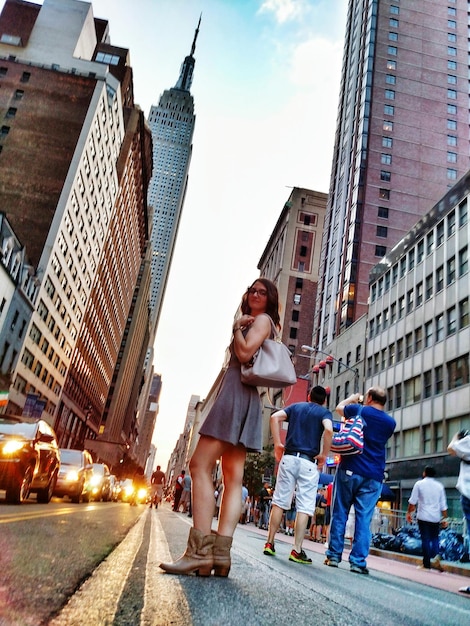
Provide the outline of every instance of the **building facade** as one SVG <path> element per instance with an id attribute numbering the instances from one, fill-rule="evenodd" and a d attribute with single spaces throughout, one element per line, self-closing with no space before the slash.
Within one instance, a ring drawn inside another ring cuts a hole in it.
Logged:
<path id="1" fill-rule="evenodd" d="M 415 223 L 469 168 L 468 79 L 468 0 L 349 0 L 337 124 L 328 203 L 322 246 L 319 293 L 316 308 L 314 344 L 320 348 L 327 345 L 367 311 L 370 270 L 412 227 Z"/>
<path id="2" fill-rule="evenodd" d="M 374 269 L 371 275 L 370 303 L 368 313 L 365 364 L 365 383 L 367 387 L 376 384 L 387 389 L 388 401 L 387 409 L 397 421 L 397 429 L 389 444 L 387 469 L 389 482 L 399 490 L 403 507 L 416 479 L 420 477 L 425 464 L 435 465 L 440 480 L 448 488 L 449 514 L 456 515 L 460 510 L 455 486 L 459 460 L 448 455 L 447 446 L 453 435 L 462 428 L 470 429 L 470 286 L 469 259 L 470 225 L 469 219 L 470 189 L 470 171 L 426 214 Z"/>
<path id="3" fill-rule="evenodd" d="M 82 447 L 86 437 L 95 438 L 100 432 L 101 422 L 148 239 L 147 188 L 152 166 L 151 137 L 142 114 L 134 104 L 132 76 L 128 49 L 111 46 L 107 21 L 94 17 L 91 4 L 74 0 L 44 0 L 43 5 L 7 0 L 0 18 L 0 110 L 4 127 L 0 140 L 0 199 L 3 209 L 36 270 L 39 284 L 32 314 L 12 380 L 7 413 L 22 413 L 26 402 L 36 398 L 43 407 L 43 417 L 56 428 L 62 447 Z"/>

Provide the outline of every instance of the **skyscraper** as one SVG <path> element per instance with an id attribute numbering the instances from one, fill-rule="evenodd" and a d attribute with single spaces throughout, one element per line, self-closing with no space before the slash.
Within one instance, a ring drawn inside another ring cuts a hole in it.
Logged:
<path id="1" fill-rule="evenodd" d="M 154 340 L 162 305 L 186 192 L 192 149 L 192 139 L 195 125 L 194 102 L 190 91 L 195 63 L 194 54 L 201 20 L 199 18 L 190 53 L 183 62 L 178 80 L 175 87 L 164 91 L 160 98 L 158 106 L 151 106 L 149 120 L 153 141 L 153 175 L 149 186 L 148 203 L 153 209 L 151 244 L 152 251 L 150 301 L 151 317 L 151 345 Z"/>
<path id="2" fill-rule="evenodd" d="M 319 293 L 317 301 L 314 342 L 320 347 L 327 345 L 366 311 L 369 291 L 369 272 L 453 184 L 469 169 L 468 78 L 468 0 L 349 0 L 337 125 L 328 202 L 322 246 Z"/>

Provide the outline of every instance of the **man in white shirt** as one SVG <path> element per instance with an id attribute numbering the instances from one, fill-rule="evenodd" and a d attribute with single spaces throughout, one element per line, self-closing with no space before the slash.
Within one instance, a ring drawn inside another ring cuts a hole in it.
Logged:
<path id="1" fill-rule="evenodd" d="M 407 522 L 412 522 L 412 513 L 417 509 L 417 519 L 422 542 L 423 564 L 418 567 L 421 569 L 436 569 L 444 571 L 440 562 L 439 547 L 439 533 L 440 525 L 447 526 L 447 504 L 445 490 L 442 484 L 435 479 L 436 472 L 432 466 L 426 466 L 423 473 L 423 479 L 417 481 L 414 486 L 410 497 L 406 517 Z"/>
<path id="2" fill-rule="evenodd" d="M 468 543 L 470 547 L 470 430 L 465 429 L 456 433 L 449 444 L 447 449 L 450 455 L 459 457 L 461 460 L 458 480 L 456 486 L 461 495 L 461 502 L 462 510 L 466 519 Z M 459 588 L 459 591 L 470 596 L 470 586 Z"/>

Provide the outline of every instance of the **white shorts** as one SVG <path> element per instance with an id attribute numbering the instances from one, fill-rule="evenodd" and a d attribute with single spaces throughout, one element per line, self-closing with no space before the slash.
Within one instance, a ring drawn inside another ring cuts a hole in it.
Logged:
<path id="1" fill-rule="evenodd" d="M 315 510 L 317 489 L 319 480 L 319 472 L 316 464 L 306 459 L 290 455 L 283 455 L 278 470 L 276 484 L 272 502 L 282 509 L 287 510 L 291 508 L 292 499 L 295 491 L 296 495 L 296 511 L 308 514 L 313 516 Z"/>

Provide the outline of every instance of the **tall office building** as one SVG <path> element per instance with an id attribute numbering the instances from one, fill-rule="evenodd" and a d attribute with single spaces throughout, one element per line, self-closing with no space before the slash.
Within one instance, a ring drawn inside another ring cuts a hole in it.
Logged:
<path id="1" fill-rule="evenodd" d="M 314 340 L 318 347 L 327 346 L 345 329 L 367 311 L 370 271 L 469 168 L 468 79 L 468 0 L 349 0 L 337 125 L 328 202 L 322 245 L 319 293 L 317 301 Z"/>
<path id="2" fill-rule="evenodd" d="M 194 102 L 190 91 L 195 63 L 194 54 L 201 19 L 195 32 L 190 54 L 185 59 L 182 65 L 179 78 L 175 86 L 161 94 L 158 106 L 151 106 L 149 120 L 153 141 L 153 174 L 148 191 L 148 203 L 153 209 L 151 240 L 152 253 L 150 302 L 151 316 L 151 345 L 155 337 L 173 254 L 186 192 L 192 149 L 192 139 L 195 125 Z"/>
<path id="3" fill-rule="evenodd" d="M 25 317 L 26 306 L 12 313 L 23 342 L 7 373 L 10 381 L 7 413 L 41 414 L 56 430 L 62 447 L 82 447 L 85 437 L 93 439 L 104 429 L 103 415 L 106 408 L 113 407 L 109 394 L 116 363 L 123 358 L 128 316 L 134 312 L 134 291 L 140 277 L 148 236 L 147 191 L 152 165 L 151 136 L 142 111 L 134 104 L 132 72 L 127 49 L 111 45 L 108 21 L 94 17 L 92 4 L 73 0 L 46 0 L 41 4 L 12 0 L 7 0 L 0 15 L 0 206 L 30 262 L 30 271 L 19 277 L 16 263 L 10 275 L 26 289 L 33 309 L 29 319 Z M 137 336 L 144 336 L 149 322 L 143 315 L 130 346 L 136 355 L 128 359 L 127 379 L 136 380 L 136 364 L 141 361 Z M 121 434 L 124 410 L 108 412 L 108 422 L 119 420 L 119 442 L 126 443 L 128 433 Z M 7 345 L 0 336 L 0 354 L 8 353 Z M 129 386 L 121 396 L 126 399 L 132 396 Z"/>

